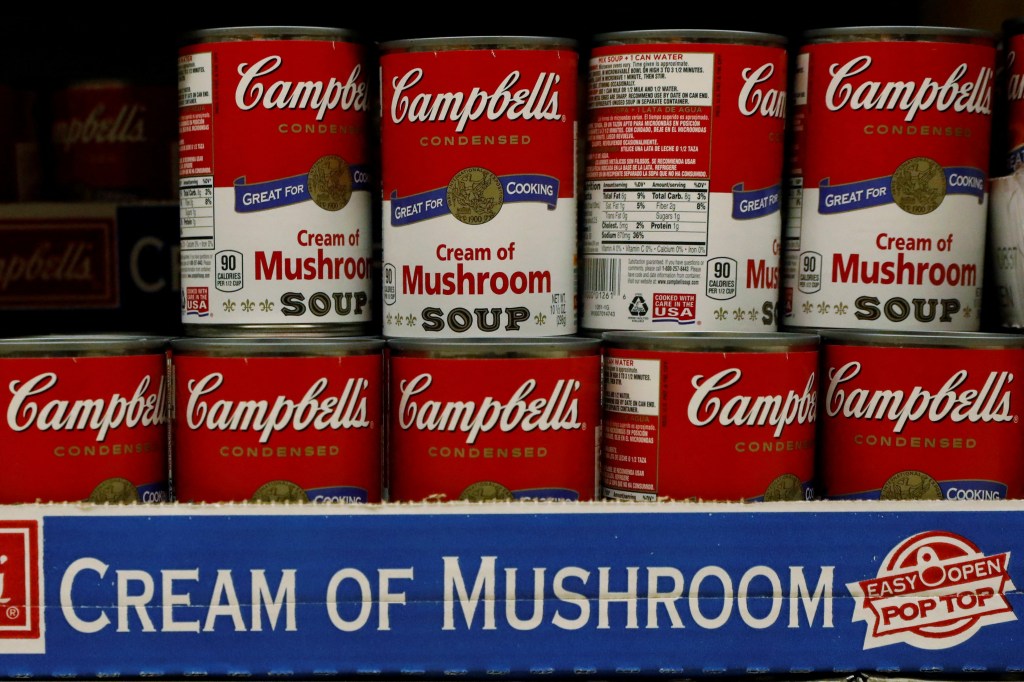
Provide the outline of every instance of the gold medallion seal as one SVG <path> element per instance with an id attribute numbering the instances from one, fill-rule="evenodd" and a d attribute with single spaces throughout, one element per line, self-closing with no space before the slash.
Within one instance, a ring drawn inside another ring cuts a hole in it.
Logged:
<path id="1" fill-rule="evenodd" d="M 896 473 L 888 479 L 881 489 L 880 500 L 942 500 L 942 492 L 938 483 L 931 476 L 919 471 L 909 470 Z"/>
<path id="2" fill-rule="evenodd" d="M 302 503 L 308 502 L 308 496 L 303 488 L 289 481 L 283 480 L 276 480 L 264 484 L 257 489 L 252 496 L 251 500 L 257 502 L 279 502 Z"/>
<path id="3" fill-rule="evenodd" d="M 95 503 L 124 504 L 139 502 L 139 494 L 137 489 L 129 480 L 122 478 L 111 478 L 103 481 L 94 488 L 87 501 Z"/>
<path id="4" fill-rule="evenodd" d="M 488 222 L 498 214 L 503 204 L 504 196 L 500 181 L 494 173 L 481 167 L 470 167 L 456 173 L 447 187 L 447 204 L 452 215 L 461 222 L 471 225 L 478 225 Z"/>
<path id="5" fill-rule="evenodd" d="M 903 162 L 893 174 L 891 181 L 891 194 L 894 201 L 903 211 L 915 215 L 925 215 L 935 210 L 942 202 L 946 194 L 946 180 L 943 167 L 935 161 L 926 157 L 914 157 Z"/>
<path id="6" fill-rule="evenodd" d="M 767 488 L 764 495 L 764 501 L 768 502 L 783 501 L 800 501 L 804 500 L 804 493 L 802 483 L 798 476 L 791 474 L 783 474 L 772 481 Z"/>
<path id="7" fill-rule="evenodd" d="M 320 207 L 329 211 L 338 211 L 346 206 L 352 196 L 352 176 L 349 166 L 345 160 L 335 155 L 328 155 L 320 158 L 312 165 L 307 177 L 307 184 L 310 197 Z"/>
<path id="8" fill-rule="evenodd" d="M 487 481 L 483 481 L 472 484 L 463 490 L 459 497 L 460 500 L 473 501 L 503 501 L 515 499 L 511 491 L 507 488 L 498 483 Z"/>

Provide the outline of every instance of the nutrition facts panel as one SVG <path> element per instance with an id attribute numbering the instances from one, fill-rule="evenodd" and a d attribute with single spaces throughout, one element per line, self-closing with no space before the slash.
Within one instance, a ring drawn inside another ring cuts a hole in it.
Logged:
<path id="1" fill-rule="evenodd" d="M 785 245 L 787 250 L 798 250 L 800 243 L 802 220 L 803 186 L 803 177 L 792 177 L 789 183 L 789 190 L 787 194 L 787 218 L 785 228 Z"/>
<path id="2" fill-rule="evenodd" d="M 180 179 L 180 233 L 182 250 L 202 250 L 214 248 L 214 195 L 213 176 L 198 176 Z"/>
<path id="3" fill-rule="evenodd" d="M 691 180 L 681 179 L 651 181 L 625 180 L 586 183 L 586 201 L 587 225 L 600 226 L 599 253 L 611 255 L 669 253 L 688 255 L 707 255 L 709 179 Z"/>

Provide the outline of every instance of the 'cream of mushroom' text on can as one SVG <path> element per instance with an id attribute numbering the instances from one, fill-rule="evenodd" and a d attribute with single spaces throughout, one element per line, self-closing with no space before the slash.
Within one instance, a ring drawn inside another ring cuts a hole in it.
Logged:
<path id="1" fill-rule="evenodd" d="M 381 501 L 383 389 L 383 340 L 363 337 L 341 338 L 241 339 L 180 339 L 172 342 L 174 399 L 173 424 L 174 447 L 173 497 L 181 502 L 263 501 L 327 503 L 372 503 Z"/>
<path id="2" fill-rule="evenodd" d="M 393 339 L 389 341 L 389 418 L 388 495 L 391 501 L 415 501 L 427 499 L 484 501 L 489 500 L 540 499 L 591 500 L 596 498 L 600 431 L 600 342 L 596 339 L 573 338 L 515 339 L 505 341 Z"/>
<path id="3" fill-rule="evenodd" d="M 818 337 L 811 334 L 699 332 L 605 332 L 602 480 L 605 498 L 650 501 L 664 498 L 736 501 L 775 501 L 811 499 L 814 495 L 815 428 L 818 382 Z"/>
<path id="4" fill-rule="evenodd" d="M 167 422 L 166 339 L 125 335 L 71 335 L 28 337 L 0 340 L 0 415 L 0 436 L 4 445 L 0 450 L 0 503 L 62 502 L 85 501 L 102 503 L 155 502 L 167 500 Z"/>
<path id="5" fill-rule="evenodd" d="M 994 52 L 993 35 L 975 30 L 919 27 L 867 27 L 811 31 L 798 57 L 793 87 L 795 144 L 783 258 L 785 326 L 906 331 L 975 331 L 979 328 L 987 205 Z"/>
<path id="6" fill-rule="evenodd" d="M 341 29 L 295 27 L 209 29 L 193 34 L 179 55 L 181 258 L 182 319 L 190 335 L 217 336 L 298 331 L 327 335 L 361 332 L 371 321 L 371 180 L 368 161 L 368 67 L 365 47 Z"/>
<path id="7" fill-rule="evenodd" d="M 835 331 L 823 333 L 823 387 L 820 425 L 824 494 L 833 499 L 921 499 L 988 500 L 1022 497 L 1024 481 L 1024 425 L 1019 418 L 1024 396 L 1019 378 L 1024 370 L 1024 337 L 1018 335 L 965 333 L 915 333 L 905 334 Z"/>
<path id="8" fill-rule="evenodd" d="M 386 336 L 431 338 L 484 337 L 504 338 L 570 335 L 576 331 L 577 145 L 577 55 L 574 41 L 551 38 L 501 37 L 425 38 L 387 43 L 381 46 L 381 126 L 383 193 L 383 329 Z"/>
<path id="9" fill-rule="evenodd" d="M 582 255 L 584 270 L 582 327 L 601 330 L 667 330 L 776 331 L 781 227 L 780 215 L 787 77 L 785 38 L 776 35 L 728 31 L 642 31 L 599 35 L 590 60 L 589 121 Z"/>

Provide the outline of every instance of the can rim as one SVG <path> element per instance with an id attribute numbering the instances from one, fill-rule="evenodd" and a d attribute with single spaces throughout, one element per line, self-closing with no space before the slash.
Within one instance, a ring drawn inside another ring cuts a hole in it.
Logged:
<path id="1" fill-rule="evenodd" d="M 1009 35 L 1016 35 L 1024 33 L 1024 16 L 1019 17 L 1012 17 L 1005 20 L 1002 24 L 1002 33 Z"/>
<path id="2" fill-rule="evenodd" d="M 242 40 L 273 40 L 277 37 L 305 37 L 318 40 L 327 39 L 338 39 L 348 42 L 358 40 L 360 35 L 350 29 L 327 27 L 305 26 L 291 26 L 259 25 L 257 26 L 230 26 L 202 29 L 190 32 L 183 36 L 184 43 L 193 42 L 212 41 L 218 39 L 236 38 Z"/>
<path id="3" fill-rule="evenodd" d="M 858 330 L 829 330 L 824 329 L 819 331 L 823 344 L 834 343 L 844 343 L 850 345 L 913 348 L 948 348 L 993 349 L 1024 348 L 1024 335 L 1010 333 L 909 331 L 893 332 Z"/>
<path id="4" fill-rule="evenodd" d="M 765 43 L 776 44 L 784 46 L 789 42 L 784 35 L 762 32 L 716 29 L 670 29 L 666 30 L 646 29 L 642 30 L 621 31 L 596 34 L 593 38 L 595 45 L 601 46 L 619 41 L 627 42 L 652 43 L 664 42 L 664 39 L 682 38 L 697 42 L 707 42 L 726 41 L 730 43 Z"/>
<path id="5" fill-rule="evenodd" d="M 329 355 L 334 353 L 349 354 L 355 352 L 380 350 L 384 348 L 385 342 L 382 338 L 365 336 L 343 337 L 310 337 L 276 338 L 245 337 L 186 337 L 171 339 L 170 344 L 172 351 L 185 352 L 212 352 L 216 353 L 233 352 L 240 356 L 266 356 L 281 353 L 292 355 L 299 353 L 306 353 L 314 355 Z"/>
<path id="6" fill-rule="evenodd" d="M 96 333 L 98 334 L 67 334 L 37 335 L 0 339 L 0 356 L 29 354 L 42 356 L 54 353 L 70 352 L 106 351 L 109 355 L 121 355 L 133 351 L 156 351 L 163 352 L 172 337 L 166 336 L 137 334 Z"/>
<path id="7" fill-rule="evenodd" d="M 603 333 L 602 339 L 613 347 L 633 349 L 645 348 L 659 350 L 738 351 L 769 352 L 784 349 L 790 350 L 803 346 L 819 346 L 819 335 L 810 333 L 775 332 L 670 331 L 611 331 Z"/>
<path id="8" fill-rule="evenodd" d="M 813 29 L 805 32 L 801 35 L 805 41 L 811 41 L 823 38 L 841 37 L 854 38 L 860 36 L 868 37 L 876 35 L 919 36 L 937 38 L 947 37 L 954 38 L 974 38 L 990 40 L 994 43 L 997 37 L 995 33 L 989 30 L 958 27 L 931 26 L 889 25 L 878 26 L 858 26 Z"/>
<path id="9" fill-rule="evenodd" d="M 413 338 L 388 338 L 387 342 L 388 348 L 400 351 L 447 351 L 480 352 L 483 357 L 493 354 L 525 352 L 530 353 L 542 352 L 547 349 L 556 351 L 597 349 L 602 342 L 599 338 L 573 337 L 543 337 L 496 339 L 477 338 L 467 339 L 448 339 L 444 340 Z"/>
<path id="10" fill-rule="evenodd" d="M 468 47 L 483 49 L 489 48 L 498 49 L 505 47 L 566 48 L 578 49 L 578 41 L 569 38 L 549 36 L 516 36 L 478 35 L 472 36 L 433 37 L 404 39 L 385 41 L 378 46 L 381 51 L 400 50 L 410 48 L 425 48 L 434 47 L 445 49 Z"/>

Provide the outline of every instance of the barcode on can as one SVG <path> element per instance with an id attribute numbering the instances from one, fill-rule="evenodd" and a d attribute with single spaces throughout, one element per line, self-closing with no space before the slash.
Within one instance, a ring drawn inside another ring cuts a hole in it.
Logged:
<path id="1" fill-rule="evenodd" d="M 615 295 L 620 293 L 620 260 L 611 258 L 590 258 L 585 263 L 584 279 L 586 292 L 607 292 Z"/>

